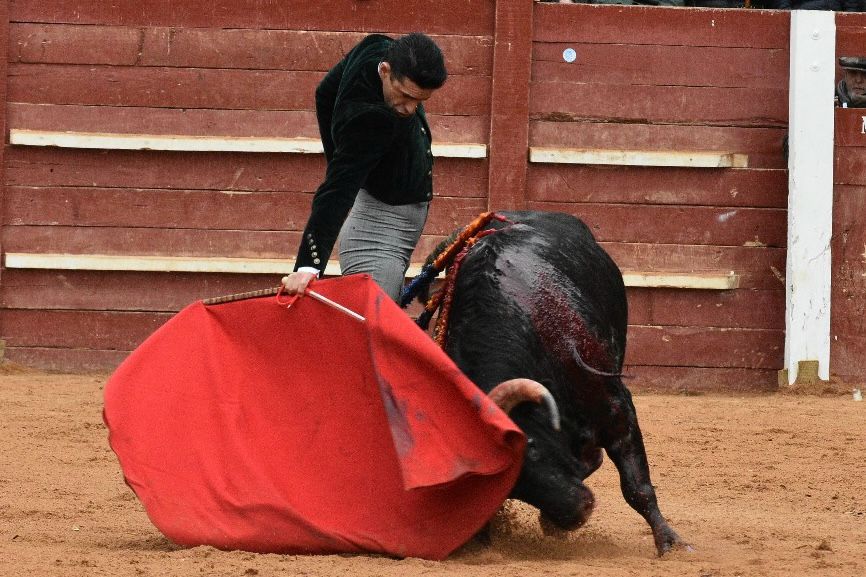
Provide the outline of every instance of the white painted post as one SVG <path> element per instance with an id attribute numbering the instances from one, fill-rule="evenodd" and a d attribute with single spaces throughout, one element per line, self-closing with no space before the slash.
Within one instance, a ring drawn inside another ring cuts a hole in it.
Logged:
<path id="1" fill-rule="evenodd" d="M 796 382 L 800 361 L 818 362 L 818 378 L 829 380 L 831 259 L 830 248 L 832 227 L 833 185 L 835 32 L 835 16 L 834 12 L 798 10 L 791 12 L 789 108 L 789 178 L 786 289 L 786 312 L 785 363 L 789 385 Z"/>

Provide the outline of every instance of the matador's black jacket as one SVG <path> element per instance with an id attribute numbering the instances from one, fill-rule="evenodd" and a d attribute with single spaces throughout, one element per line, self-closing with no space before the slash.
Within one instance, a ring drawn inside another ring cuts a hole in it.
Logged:
<path id="1" fill-rule="evenodd" d="M 375 198 L 392 206 L 428 201 L 432 198 L 432 169 L 431 136 L 422 104 L 411 117 L 401 117 L 385 103 L 378 67 L 393 40 L 383 35 L 370 35 L 363 40 L 329 71 L 316 89 L 316 112 L 327 164 L 326 178 L 314 195 L 311 213 L 302 238 L 295 267 L 309 266 L 324 270 L 342 225 L 355 201 L 359 189 L 364 188 Z"/>

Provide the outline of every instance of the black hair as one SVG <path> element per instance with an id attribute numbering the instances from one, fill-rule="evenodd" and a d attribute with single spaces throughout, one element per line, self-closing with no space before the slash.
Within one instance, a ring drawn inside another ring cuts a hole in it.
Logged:
<path id="1" fill-rule="evenodd" d="M 394 41 L 387 51 L 384 60 L 390 64 L 392 73 L 399 81 L 406 76 L 421 88 L 426 89 L 438 89 L 443 85 L 447 77 L 443 54 L 440 49 L 430 37 L 424 34 L 415 32 L 401 37 Z"/>

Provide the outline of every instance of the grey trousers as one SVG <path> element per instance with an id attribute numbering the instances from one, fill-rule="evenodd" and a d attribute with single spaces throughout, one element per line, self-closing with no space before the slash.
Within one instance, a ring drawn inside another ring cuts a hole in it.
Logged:
<path id="1" fill-rule="evenodd" d="M 365 189 L 361 189 L 349 214 L 341 229 L 339 240 L 339 257 L 342 275 L 369 273 L 376 283 L 395 301 L 399 298 L 411 256 L 419 240 L 427 218 L 429 202 L 392 206 L 373 198 Z"/>

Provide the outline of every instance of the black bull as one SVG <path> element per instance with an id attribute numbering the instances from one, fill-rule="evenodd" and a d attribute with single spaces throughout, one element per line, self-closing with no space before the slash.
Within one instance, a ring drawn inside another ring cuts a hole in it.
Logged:
<path id="1" fill-rule="evenodd" d="M 539 508 L 545 533 L 575 529 L 585 523 L 594 507 L 594 497 L 583 481 L 602 464 L 602 448 L 618 468 L 622 492 L 629 505 L 645 518 L 651 528 L 659 555 L 683 543 L 661 515 L 651 480 L 646 453 L 630 393 L 620 377 L 626 345 L 627 303 L 621 272 L 582 221 L 567 214 L 540 212 L 503 212 L 510 221 L 492 224 L 498 231 L 479 240 L 465 256 L 456 281 L 445 350 L 467 376 L 487 393 L 503 397 L 501 383 L 540 382 L 552 395 L 562 417 L 559 430 L 552 424 L 550 408 L 544 404 L 513 401 L 504 403 L 512 419 L 528 436 L 523 468 L 511 496 Z"/>

